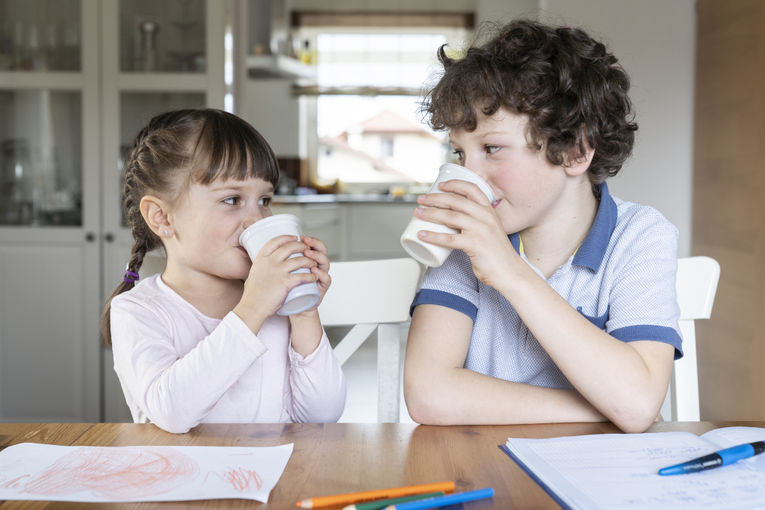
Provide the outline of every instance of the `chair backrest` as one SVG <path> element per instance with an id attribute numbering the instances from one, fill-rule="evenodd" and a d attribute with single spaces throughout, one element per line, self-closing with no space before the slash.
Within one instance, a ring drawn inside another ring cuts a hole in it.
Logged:
<path id="1" fill-rule="evenodd" d="M 332 283 L 319 308 L 319 312 L 324 325 L 348 325 L 360 323 L 387 323 L 402 322 L 409 319 L 409 308 L 420 276 L 420 265 L 411 258 L 339 262 L 333 262 L 330 267 Z"/>
<path id="2" fill-rule="evenodd" d="M 377 329 L 377 364 L 378 422 L 395 422 L 399 420 L 401 382 L 400 366 L 402 329 L 409 320 L 409 309 L 416 290 L 421 271 L 420 265 L 411 258 L 399 258 L 367 261 L 333 262 L 330 267 L 332 283 L 319 308 L 319 312 L 323 326 L 355 325 L 334 348 L 335 355 L 342 365 Z"/>
<path id="3" fill-rule="evenodd" d="M 673 374 L 667 398 L 662 409 L 662 416 L 670 416 L 675 421 L 698 421 L 700 417 L 698 374 L 695 334 L 695 320 L 710 318 L 719 279 L 720 271 L 719 263 L 712 258 L 704 256 L 679 258 L 676 282 L 677 299 L 680 310 L 680 319 L 679 324 L 683 341 L 683 358 L 675 362 Z"/>

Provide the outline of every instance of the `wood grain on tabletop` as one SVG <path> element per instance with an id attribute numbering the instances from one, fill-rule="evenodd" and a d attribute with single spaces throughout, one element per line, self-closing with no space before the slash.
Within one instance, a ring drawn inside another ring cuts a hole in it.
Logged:
<path id="1" fill-rule="evenodd" d="M 457 492 L 492 487 L 495 491 L 495 498 L 470 503 L 470 510 L 493 508 L 512 509 L 558 508 L 553 500 L 498 447 L 509 437 L 550 437 L 618 432 L 617 428 L 610 423 L 495 426 L 419 426 L 415 424 L 202 424 L 186 434 L 170 434 L 150 424 L 7 424 L 0 423 L 0 447 L 23 442 L 39 442 L 68 445 L 124 446 L 133 445 L 224 446 L 270 446 L 293 443 L 294 450 L 282 476 L 270 495 L 268 504 L 236 499 L 157 503 L 98 504 L 6 501 L 0 504 L 0 510 L 12 508 L 46 509 L 59 508 L 233 508 L 294 509 L 297 500 L 326 495 L 454 480 Z M 680 430 L 702 433 L 721 424 L 664 422 L 656 424 L 651 431 Z M 755 422 L 751 426 L 763 426 Z"/>

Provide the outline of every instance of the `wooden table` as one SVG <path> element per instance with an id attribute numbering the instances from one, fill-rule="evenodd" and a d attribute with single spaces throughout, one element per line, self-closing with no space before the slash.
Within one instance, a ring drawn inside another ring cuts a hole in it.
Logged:
<path id="1" fill-rule="evenodd" d="M 124 446 L 128 445 L 243 446 L 267 446 L 294 443 L 294 451 L 281 478 L 270 495 L 268 504 L 235 499 L 164 503 L 100 504 L 7 501 L 0 503 L 0 510 L 11 508 L 187 508 L 233 508 L 294 509 L 296 501 L 316 496 L 449 480 L 455 480 L 458 491 L 492 487 L 495 491 L 495 498 L 464 505 L 464 509 L 534 509 L 557 508 L 553 500 L 504 453 L 497 447 L 509 437 L 544 437 L 619 432 L 609 423 L 496 426 L 462 426 L 440 427 L 405 424 L 287 424 L 201 425 L 186 434 L 174 435 L 148 424 L 107 423 L 85 424 L 6 424 L 0 424 L 0 449 L 23 441 L 67 445 Z M 652 427 L 651 431 L 685 430 L 700 434 L 715 427 L 732 425 L 765 426 L 765 422 L 662 422 Z"/>

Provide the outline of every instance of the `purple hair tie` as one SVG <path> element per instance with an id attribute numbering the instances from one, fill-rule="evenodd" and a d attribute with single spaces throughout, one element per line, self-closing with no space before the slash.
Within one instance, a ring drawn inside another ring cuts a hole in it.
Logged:
<path id="1" fill-rule="evenodd" d="M 131 283 L 135 284 L 135 283 L 139 278 L 139 274 L 135 272 L 128 270 L 126 270 L 123 279 L 126 283 Z"/>

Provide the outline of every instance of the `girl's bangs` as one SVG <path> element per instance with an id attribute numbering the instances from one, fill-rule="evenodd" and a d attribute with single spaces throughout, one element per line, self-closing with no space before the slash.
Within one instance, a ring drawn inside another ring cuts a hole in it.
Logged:
<path id="1" fill-rule="evenodd" d="M 224 122 L 228 119 L 215 119 L 225 121 L 219 126 L 208 121 L 203 126 L 194 149 L 191 164 L 193 181 L 206 185 L 218 179 L 229 180 L 244 180 L 250 178 L 259 178 L 271 183 L 276 187 L 279 177 L 279 169 L 275 156 L 263 137 L 243 122 Z"/>

